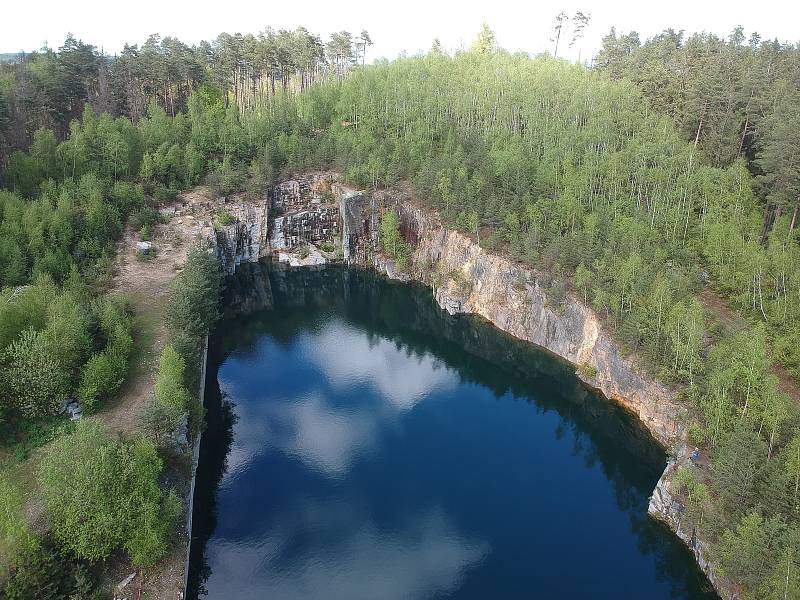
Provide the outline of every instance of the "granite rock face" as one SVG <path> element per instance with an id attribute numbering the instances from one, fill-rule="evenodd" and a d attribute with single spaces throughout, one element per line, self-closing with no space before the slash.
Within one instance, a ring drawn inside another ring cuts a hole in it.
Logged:
<path id="1" fill-rule="evenodd" d="M 696 528 L 684 522 L 685 509 L 679 498 L 674 494 L 673 477 L 678 470 L 682 468 L 696 469 L 690 462 L 688 448 L 684 447 L 679 450 L 677 458 L 670 459 L 650 498 L 647 512 L 654 518 L 661 521 L 675 533 L 687 546 L 693 554 L 697 563 L 721 597 L 730 600 L 734 600 L 738 597 L 726 580 L 719 575 L 715 566 L 709 559 L 709 546 L 702 538 L 702 532 Z"/>
<path id="2" fill-rule="evenodd" d="M 331 189 L 337 183 L 339 176 L 333 173 L 317 173 L 304 178 L 283 182 L 276 185 L 273 191 L 272 206 L 274 217 L 270 239 L 271 247 L 276 250 L 290 251 L 308 244 L 320 246 L 326 243 L 334 245 L 341 239 L 341 229 L 340 208 Z"/>
<path id="3" fill-rule="evenodd" d="M 268 200 L 249 201 L 242 199 L 225 205 L 225 210 L 233 217 L 233 221 L 227 225 L 215 224 L 212 242 L 214 246 L 222 268 L 225 273 L 233 274 L 241 263 L 255 262 L 269 255 L 268 221 L 270 204 Z"/>
<path id="4" fill-rule="evenodd" d="M 636 414 L 659 442 L 666 448 L 683 439 L 682 406 L 669 389 L 646 375 L 631 358 L 624 357 L 595 312 L 576 299 L 568 296 L 557 304 L 551 302 L 537 272 L 503 257 L 490 254 L 463 234 L 442 227 L 435 218 L 414 207 L 401 210 L 401 217 L 410 230 L 416 231 L 418 239 L 413 260 L 414 277 L 432 285 L 437 302 L 451 314 L 474 313 L 485 318 L 500 329 L 518 338 L 545 348 L 578 366 L 577 375 L 588 384 L 602 391 L 605 396 L 618 402 Z"/>
<path id="5" fill-rule="evenodd" d="M 576 298 L 568 297 L 557 304 L 548 301 L 548 292 L 537 272 L 503 257 L 490 254 L 466 236 L 443 226 L 434 213 L 415 204 L 408 193 L 386 191 L 369 193 L 348 188 L 330 173 L 318 173 L 277 186 L 273 198 L 273 208 L 284 212 L 274 222 L 272 233 L 273 248 L 283 255 L 303 242 L 339 241 L 344 262 L 375 268 L 395 279 L 416 279 L 431 286 L 439 305 L 451 314 L 474 313 L 516 337 L 543 347 L 577 365 L 579 378 L 635 413 L 664 447 L 669 447 L 683 440 L 682 408 L 673 391 L 647 376 L 631 358 L 623 356 L 595 313 Z M 400 272 L 391 260 L 381 255 L 379 240 L 380 215 L 384 210 L 395 210 L 399 214 L 402 234 L 415 248 L 409 273 Z M 286 231 L 290 218 L 302 223 Z M 337 216 L 330 209 L 334 203 L 338 205 Z M 341 238 L 333 240 L 339 231 Z"/>

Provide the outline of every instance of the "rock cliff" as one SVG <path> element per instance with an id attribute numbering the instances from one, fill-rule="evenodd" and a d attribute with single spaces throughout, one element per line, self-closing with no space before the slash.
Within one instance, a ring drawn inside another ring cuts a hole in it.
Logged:
<path id="1" fill-rule="evenodd" d="M 268 236 L 269 226 L 268 222 L 270 203 L 267 199 L 252 202 L 242 198 L 225 204 L 224 210 L 231 218 L 231 223 L 221 224 L 219 217 L 214 225 L 214 235 L 212 241 L 224 273 L 233 274 L 241 263 L 255 262 L 268 256 L 270 249 Z"/>
<path id="2" fill-rule="evenodd" d="M 680 501 L 673 494 L 673 483 L 672 478 L 679 468 L 685 467 L 692 468 L 689 464 L 688 453 L 683 451 L 677 459 L 670 459 L 650 498 L 648 509 L 649 514 L 665 523 L 691 550 L 699 566 L 720 595 L 724 598 L 736 598 L 729 589 L 728 583 L 719 576 L 714 564 L 710 562 L 708 557 L 709 549 L 708 544 L 701 537 L 701 533 L 695 528 L 684 523 L 684 508 Z"/>
<path id="3" fill-rule="evenodd" d="M 576 365 L 578 376 L 588 384 L 602 391 L 605 396 L 616 401 L 636 414 L 659 442 L 667 449 L 683 438 L 682 408 L 670 390 L 644 374 L 633 360 L 623 356 L 595 313 L 575 298 L 567 297 L 558 304 L 551 303 L 538 273 L 502 257 L 490 254 L 461 233 L 444 228 L 432 217 L 416 209 L 401 211 L 403 219 L 416 229 L 418 238 L 413 263 L 414 276 L 432 285 L 437 302 L 450 313 L 474 313 L 483 317 L 500 329 L 518 338 L 545 348 Z"/>

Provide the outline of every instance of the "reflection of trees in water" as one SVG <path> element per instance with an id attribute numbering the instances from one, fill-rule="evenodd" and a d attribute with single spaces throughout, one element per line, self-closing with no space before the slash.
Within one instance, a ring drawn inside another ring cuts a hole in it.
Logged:
<path id="1" fill-rule="evenodd" d="M 561 417 L 554 435 L 560 439 L 570 434 L 574 455 L 582 456 L 587 467 L 599 464 L 606 478 L 612 483 L 617 506 L 628 515 L 642 552 L 655 555 L 659 580 L 671 582 L 674 595 L 701 596 L 705 581 L 684 546 L 646 514 L 647 499 L 663 469 L 665 455 L 647 430 L 629 412 L 587 388 L 574 374 L 574 367 L 550 353 L 506 334 L 482 319 L 474 316 L 451 317 L 437 305 L 429 290 L 421 285 L 392 282 L 367 271 L 334 267 L 315 269 L 248 269 L 243 280 L 229 286 L 237 294 L 235 305 L 251 308 L 274 305 L 274 310 L 260 310 L 221 322 L 214 344 L 219 355 L 207 391 L 220 395 L 215 372 L 227 355 L 248 356 L 256 351 L 259 340 L 266 334 L 283 347 L 292 344 L 299 332 L 320 333 L 327 321 L 326 314 L 344 315 L 350 325 L 365 331 L 372 344 L 387 338 L 411 357 L 433 356 L 456 372 L 462 383 L 477 383 L 490 389 L 497 398 L 506 397 L 527 402 L 540 413 L 554 411 Z M 201 464 L 210 477 L 201 483 L 215 490 L 224 471 L 224 457 L 230 445 L 232 417 L 228 408 L 226 438 L 215 443 L 216 457 L 201 456 Z M 213 530 L 215 515 L 210 511 L 197 548 L 201 551 Z M 254 289 L 254 299 L 247 300 L 246 289 Z M 272 302 L 264 299 L 264 289 L 270 289 Z M 210 406 L 208 423 L 214 423 Z M 268 275 L 269 283 L 258 281 Z M 207 470 L 204 460 L 211 461 Z M 213 492 L 207 498 L 213 503 Z"/>
<path id="2" fill-rule="evenodd" d="M 237 418 L 230 403 L 221 394 L 217 378 L 218 370 L 224 358 L 216 351 L 221 346 L 213 337 L 209 345 L 208 368 L 205 392 L 206 416 L 206 428 L 203 434 L 200 448 L 195 490 L 189 572 L 186 597 L 192 599 L 207 593 L 204 585 L 212 573 L 204 550 L 217 525 L 217 503 L 216 498 L 218 487 L 227 469 L 227 457 L 233 441 L 233 429 Z"/>

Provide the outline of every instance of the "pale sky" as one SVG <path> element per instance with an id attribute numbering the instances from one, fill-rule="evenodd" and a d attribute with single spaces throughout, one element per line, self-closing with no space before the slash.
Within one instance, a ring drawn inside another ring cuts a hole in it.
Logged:
<path id="1" fill-rule="evenodd" d="M 375 44 L 368 51 L 367 61 L 382 56 L 392 58 L 404 51 L 410 54 L 428 50 L 436 36 L 449 51 L 468 46 L 485 20 L 495 32 L 499 44 L 507 49 L 535 53 L 552 50 L 551 36 L 554 18 L 561 9 L 571 15 L 579 9 L 593 18 L 583 41 L 582 57 L 593 56 L 612 24 L 620 31 L 637 30 L 643 39 L 668 27 L 689 32 L 708 31 L 725 35 L 741 23 L 748 37 L 754 29 L 766 38 L 797 43 L 800 39 L 800 2 L 789 0 L 689 0 L 635 1 L 563 0 L 554 2 L 498 0 L 471 1 L 401 0 L 273 0 L 269 2 L 250 2 L 246 0 L 198 1 L 184 4 L 173 0 L 139 0 L 131 3 L 105 0 L 15 0 L 7 2 L 0 13 L 0 52 L 31 51 L 47 43 L 52 47 L 60 46 L 67 32 L 112 54 L 119 51 L 125 42 L 141 44 L 151 32 L 175 36 L 190 44 L 215 37 L 219 32 L 257 33 L 267 27 L 292 29 L 301 25 L 326 39 L 331 32 L 344 29 L 356 33 L 367 28 Z M 577 47 L 570 52 L 563 40 L 558 53 L 576 59 Z"/>

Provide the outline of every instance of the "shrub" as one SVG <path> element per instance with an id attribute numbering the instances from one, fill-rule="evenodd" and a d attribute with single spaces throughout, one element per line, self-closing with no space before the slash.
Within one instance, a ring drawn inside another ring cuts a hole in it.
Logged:
<path id="1" fill-rule="evenodd" d="M 103 352 L 92 356 L 84 367 L 78 393 L 78 397 L 87 410 L 93 410 L 101 398 L 107 395 L 121 383 L 117 377 L 113 361 L 107 353 Z"/>
<path id="2" fill-rule="evenodd" d="M 583 378 L 588 379 L 594 379 L 597 375 L 597 370 L 595 366 L 587 363 L 580 363 L 577 368 L 578 372 Z"/>
<path id="3" fill-rule="evenodd" d="M 182 413 L 186 410 L 189 399 L 189 394 L 185 387 L 184 380 L 185 363 L 183 359 L 171 345 L 167 345 L 161 353 L 158 376 L 155 385 L 155 399 L 161 405 Z"/>
<path id="4" fill-rule="evenodd" d="M 94 309 L 100 323 L 100 327 L 107 340 L 106 348 L 101 352 L 94 354 L 83 367 L 78 393 L 79 398 L 86 408 L 90 410 L 96 407 L 99 401 L 109 398 L 119 389 L 127 373 L 130 356 L 133 350 L 132 319 L 128 311 L 127 300 L 120 296 L 108 296 L 95 303 Z"/>
<path id="5" fill-rule="evenodd" d="M 405 270 L 409 265 L 411 250 L 407 242 L 403 239 L 400 229 L 400 220 L 396 211 L 392 210 L 388 210 L 381 215 L 380 230 L 380 240 L 384 250 L 388 256 L 394 260 L 398 269 Z"/>
<path id="6" fill-rule="evenodd" d="M 218 308 L 221 285 L 221 275 L 216 258 L 198 245 L 190 250 L 184 270 L 175 280 L 167 312 L 167 319 L 172 331 L 183 331 L 199 339 L 207 332 L 218 316 Z"/>
<path id="7" fill-rule="evenodd" d="M 25 551 L 7 583 L 2 596 L 6 600 L 26 600 L 34 598 L 38 600 L 62 600 L 66 598 L 73 600 L 98 600 L 102 597 L 86 567 L 80 564 L 74 564 L 59 553 L 49 541 L 44 544 L 32 547 Z"/>
<path id="8" fill-rule="evenodd" d="M 158 480 L 162 470 L 162 463 L 152 443 L 144 438 L 131 442 L 112 437 L 100 423 L 92 419 L 84 419 L 78 423 L 74 432 L 61 437 L 48 446 L 37 473 L 53 537 L 61 548 L 79 558 L 93 561 L 107 558 L 115 549 L 125 549 L 135 565 L 150 565 L 164 556 L 168 548 L 169 532 L 177 513 L 175 500 L 159 489 Z"/>
<path id="9" fill-rule="evenodd" d="M 226 156 L 222 162 L 216 162 L 213 166 L 208 176 L 208 182 L 212 187 L 216 194 L 225 196 L 243 189 L 245 181 L 245 174 L 242 168 L 233 161 L 230 157 Z"/>
<path id="10" fill-rule="evenodd" d="M 37 546 L 36 540 L 30 531 L 23 515 L 23 508 L 22 499 L 16 488 L 8 481 L 0 475 L 0 581 L 6 574 L 4 570 L 17 564 L 19 557 Z"/>
<path id="11" fill-rule="evenodd" d="M 9 347 L 4 354 L 6 387 L 17 411 L 26 418 L 38 418 L 55 412 L 61 399 L 69 392 L 68 375 L 57 362 L 55 354 L 43 333 L 27 329 Z"/>
<path id="12" fill-rule="evenodd" d="M 185 365 L 184 376 L 184 381 L 187 389 L 191 391 L 197 390 L 199 386 L 200 366 L 201 339 L 191 335 L 183 331 L 175 331 L 171 336 L 170 343 L 183 360 Z"/>
<path id="13" fill-rule="evenodd" d="M 167 345 L 161 353 L 158 372 L 153 400 L 143 415 L 145 428 L 154 440 L 160 443 L 176 430 L 189 409 L 191 402 L 191 396 L 185 385 L 185 363 L 183 358 L 171 345 Z"/>
<path id="14" fill-rule="evenodd" d="M 150 230 L 162 221 L 162 218 L 159 212 L 155 208 L 149 207 L 145 207 L 137 210 L 131 214 L 130 220 L 130 224 L 133 229 L 141 232 L 144 227 Z"/>
<path id="15" fill-rule="evenodd" d="M 235 222 L 235 218 L 225 209 L 221 209 L 216 212 L 215 219 L 218 226 L 227 226 Z"/>

